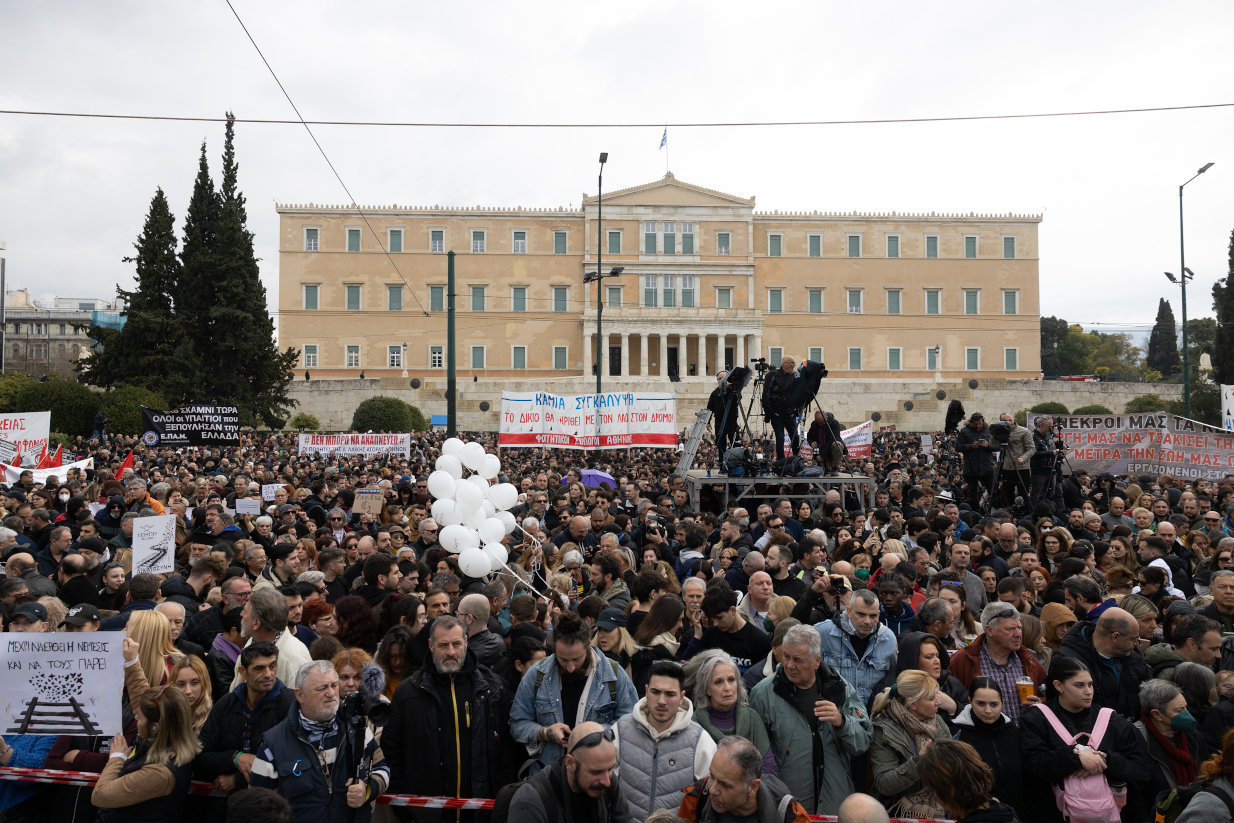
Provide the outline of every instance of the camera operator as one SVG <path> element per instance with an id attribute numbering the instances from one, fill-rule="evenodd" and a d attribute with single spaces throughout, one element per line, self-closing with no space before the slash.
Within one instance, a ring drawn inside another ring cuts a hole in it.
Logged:
<path id="1" fill-rule="evenodd" d="M 1026 427 L 1017 425 L 1012 414 L 1005 412 L 1000 415 L 1000 422 L 1006 424 L 1010 429 L 1006 443 L 1002 445 L 1002 493 L 1004 504 L 1009 507 L 1013 505 L 1017 494 L 1022 495 L 1026 502 L 1030 495 L 1030 462 L 1036 451 L 1033 435 Z"/>
<path id="2" fill-rule="evenodd" d="M 786 355 L 782 358 L 781 367 L 770 371 L 765 380 L 762 401 L 765 416 L 773 431 L 776 460 L 782 466 L 785 457 L 784 450 L 784 437 L 787 430 L 789 434 L 793 453 L 798 454 L 800 450 L 800 441 L 795 418 L 796 409 L 791 405 L 792 381 L 796 378 L 794 358 Z"/>
<path id="3" fill-rule="evenodd" d="M 838 612 L 847 609 L 852 593 L 852 582 L 843 574 L 838 573 L 842 568 L 833 569 L 831 574 L 819 564 L 812 571 L 812 586 L 803 592 L 794 609 L 791 616 L 807 625 L 814 625 L 830 619 Z M 848 567 L 847 561 L 834 564 L 838 567 Z"/>
<path id="4" fill-rule="evenodd" d="M 957 437 L 956 448 L 964 457 L 963 473 L 968 499 L 973 510 L 979 510 L 983 491 L 989 491 L 993 480 L 993 457 L 990 447 L 990 435 L 986 430 L 984 416 L 979 412 L 974 412 L 970 417 L 968 424 L 961 428 Z"/>
<path id="5" fill-rule="evenodd" d="M 1045 499 L 1046 488 L 1052 475 L 1057 471 L 1055 461 L 1060 452 L 1065 452 L 1066 447 L 1063 441 L 1054 435 L 1054 419 L 1047 415 L 1043 415 L 1036 418 L 1033 436 L 1035 451 L 1031 461 L 1031 495 L 1033 503 L 1041 502 Z M 1056 493 L 1057 501 L 1047 501 L 1055 503 L 1055 511 L 1062 511 L 1061 484 L 1056 484 Z"/>
<path id="6" fill-rule="evenodd" d="M 732 446 L 738 431 L 738 414 L 735 407 L 737 395 L 729 390 L 726 384 L 727 371 L 722 371 L 717 374 L 717 387 L 712 391 L 706 407 L 713 413 L 711 422 L 715 438 L 717 454 L 722 459 L 726 450 Z"/>

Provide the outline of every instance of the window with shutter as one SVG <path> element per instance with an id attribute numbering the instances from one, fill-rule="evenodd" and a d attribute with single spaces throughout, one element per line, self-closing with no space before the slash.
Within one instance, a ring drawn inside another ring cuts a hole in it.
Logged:
<path id="1" fill-rule="evenodd" d="M 729 255 L 731 246 L 731 234 L 726 232 L 722 232 L 716 234 L 717 240 L 717 255 Z"/>
<path id="2" fill-rule="evenodd" d="M 305 229 L 305 251 L 318 251 L 319 245 L 319 229 L 315 228 Z"/>
<path id="3" fill-rule="evenodd" d="M 965 352 L 966 356 L 966 370 L 979 370 L 979 348 L 966 348 Z"/>
<path id="4" fill-rule="evenodd" d="M 433 230 L 431 233 L 431 247 L 430 249 L 432 253 L 440 253 L 444 251 L 444 230 Z"/>
<path id="5" fill-rule="evenodd" d="M 900 236 L 890 235 L 887 238 L 887 258 L 900 258 Z"/>
<path id="6" fill-rule="evenodd" d="M 732 307 L 732 290 L 729 288 L 721 288 L 716 290 L 717 298 L 717 308 L 728 309 Z"/>
<path id="7" fill-rule="evenodd" d="M 1004 314 L 1009 315 L 1017 314 L 1017 291 L 1003 291 L 1004 303 Z"/>
<path id="8" fill-rule="evenodd" d="M 485 347 L 481 346 L 471 346 L 471 369 L 482 369 L 486 368 L 485 363 Z"/>
<path id="9" fill-rule="evenodd" d="M 485 253 L 486 247 L 485 231 L 472 231 L 472 253 L 479 254 Z"/>
<path id="10" fill-rule="evenodd" d="M 772 313 L 781 313 L 783 310 L 783 291 L 778 289 L 769 290 L 768 297 L 768 310 Z"/>
<path id="11" fill-rule="evenodd" d="M 553 312 L 568 312 L 568 289 L 564 287 L 555 287 L 553 290 Z"/>
<path id="12" fill-rule="evenodd" d="M 607 307 L 616 308 L 621 308 L 622 304 L 622 291 L 621 287 L 608 287 L 606 303 Z"/>
<path id="13" fill-rule="evenodd" d="M 444 311 L 444 287 L 440 286 L 430 286 L 430 311 Z"/>
<path id="14" fill-rule="evenodd" d="M 527 249 L 526 232 L 524 231 L 515 231 L 513 234 L 513 253 L 518 254 L 525 254 Z"/>
<path id="15" fill-rule="evenodd" d="M 809 290 L 808 294 L 809 298 L 809 313 L 821 314 L 823 310 L 823 294 L 822 290 Z"/>
<path id="16" fill-rule="evenodd" d="M 682 275 L 681 302 L 682 308 L 693 308 L 695 304 L 694 276 Z"/>
<path id="17" fill-rule="evenodd" d="M 346 309 L 349 311 L 358 311 L 361 307 L 361 286 L 357 285 L 348 285 L 346 288 Z"/>
<path id="18" fill-rule="evenodd" d="M 608 247 L 607 252 L 610 254 L 621 254 L 621 231 L 610 231 L 608 234 Z"/>
<path id="19" fill-rule="evenodd" d="M 471 292 L 471 311 L 485 311 L 486 305 L 486 291 L 485 287 L 472 287 Z"/>
<path id="20" fill-rule="evenodd" d="M 848 313 L 857 314 L 862 313 L 862 292 L 859 290 L 848 290 L 847 294 L 848 304 Z"/>
<path id="21" fill-rule="evenodd" d="M 388 368 L 402 368 L 402 349 L 401 345 L 392 345 L 388 347 Z"/>
<path id="22" fill-rule="evenodd" d="M 897 290 L 889 290 L 887 293 L 887 310 L 888 314 L 901 314 L 901 291 Z"/>
<path id="23" fill-rule="evenodd" d="M 430 368 L 437 369 L 444 368 L 444 361 L 443 346 L 430 346 Z"/>
<path id="24" fill-rule="evenodd" d="M 823 347 L 810 347 L 808 350 L 808 359 L 819 364 L 823 362 Z"/>
<path id="25" fill-rule="evenodd" d="M 941 292 L 937 290 L 926 290 L 926 313 L 930 315 L 936 315 L 940 314 L 940 298 Z"/>
<path id="26" fill-rule="evenodd" d="M 691 222 L 683 222 L 681 225 L 682 237 L 681 254 L 694 254 L 694 224 Z"/>
<path id="27" fill-rule="evenodd" d="M 389 239 L 388 246 L 390 253 L 401 253 L 403 250 L 403 229 L 388 229 Z"/>
<path id="28" fill-rule="evenodd" d="M 401 311 L 403 307 L 402 304 L 403 290 L 401 286 L 392 286 L 388 288 L 388 310 L 393 311 Z"/>
<path id="29" fill-rule="evenodd" d="M 848 257 L 853 258 L 859 258 L 861 255 L 861 235 L 849 235 L 847 239 L 848 241 Z"/>
<path id="30" fill-rule="evenodd" d="M 646 275 L 644 279 L 644 307 L 657 307 L 657 278 L 653 275 Z"/>
<path id="31" fill-rule="evenodd" d="M 648 222 L 644 224 L 645 249 L 644 254 L 655 254 L 657 249 L 656 226 L 655 222 Z"/>
<path id="32" fill-rule="evenodd" d="M 1005 357 L 1005 370 L 1018 370 L 1018 349 L 1012 348 L 1004 349 Z"/>
<path id="33" fill-rule="evenodd" d="M 304 308 L 307 310 L 318 310 L 319 306 L 319 286 L 315 285 L 306 285 L 304 288 Z"/>
<path id="34" fill-rule="evenodd" d="M 967 236 L 964 238 L 965 242 L 965 258 L 970 259 L 975 259 L 977 256 L 977 236 Z"/>
<path id="35" fill-rule="evenodd" d="M 349 228 L 347 231 L 347 252 L 359 252 L 360 248 L 361 230 L 358 228 Z"/>
<path id="36" fill-rule="evenodd" d="M 360 358 L 360 347 L 350 345 L 346 347 L 346 355 L 345 368 L 360 368 L 361 363 Z"/>
<path id="37" fill-rule="evenodd" d="M 565 255 L 568 251 L 568 236 L 566 232 L 554 232 L 554 254 L 559 255 Z"/>
<path id="38" fill-rule="evenodd" d="M 937 258 L 939 255 L 939 236 L 931 235 L 926 237 L 926 258 Z"/>
<path id="39" fill-rule="evenodd" d="M 675 254 L 676 250 L 675 233 L 675 223 L 666 221 L 663 225 L 663 254 Z"/>
<path id="40" fill-rule="evenodd" d="M 1003 257 L 1006 259 L 1015 259 L 1016 255 L 1015 250 L 1016 241 L 1015 237 L 1003 237 Z"/>
<path id="41" fill-rule="evenodd" d="M 778 368 L 782 365 L 783 355 L 783 347 L 770 347 L 768 354 L 768 363 L 774 368 Z"/>
<path id="42" fill-rule="evenodd" d="M 862 348 L 849 348 L 848 350 L 849 370 L 861 370 L 862 366 Z"/>
<path id="43" fill-rule="evenodd" d="M 778 234 L 769 235 L 768 256 L 777 257 L 781 256 L 781 252 L 782 236 Z"/>
<path id="44" fill-rule="evenodd" d="M 665 275 L 663 278 L 663 291 L 662 296 L 663 300 L 662 305 L 666 308 L 676 307 L 677 303 L 676 298 L 676 278 L 672 275 Z"/>
<path id="45" fill-rule="evenodd" d="M 555 346 L 553 350 L 553 368 L 556 370 L 564 370 L 568 369 L 568 348 L 564 346 Z"/>
<path id="46" fill-rule="evenodd" d="M 517 312 L 527 312 L 527 287 L 517 287 L 512 290 L 512 311 Z"/>
<path id="47" fill-rule="evenodd" d="M 526 369 L 526 346 L 514 346 L 512 349 L 512 368 L 518 370 L 522 370 Z"/>
<path id="48" fill-rule="evenodd" d="M 318 365 L 318 348 L 316 344 L 310 344 L 303 347 L 303 364 L 305 368 L 316 368 Z"/>
<path id="49" fill-rule="evenodd" d="M 809 235 L 808 250 L 809 257 L 821 257 L 821 236 L 817 235 Z"/>
<path id="50" fill-rule="evenodd" d="M 890 348 L 887 350 L 888 360 L 888 370 L 892 370 L 894 371 L 901 370 L 901 348 Z"/>
<path id="51" fill-rule="evenodd" d="M 965 290 L 965 315 L 975 315 L 979 313 L 978 306 L 979 308 L 978 298 L 979 292 L 975 290 Z"/>

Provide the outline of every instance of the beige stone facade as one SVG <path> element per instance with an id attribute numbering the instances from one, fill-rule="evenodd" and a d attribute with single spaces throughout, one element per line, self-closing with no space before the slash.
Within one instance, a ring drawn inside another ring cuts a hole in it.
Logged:
<path id="1" fill-rule="evenodd" d="M 446 251 L 456 251 L 457 365 L 460 379 L 512 378 L 548 381 L 593 374 L 597 292 L 582 276 L 596 270 L 598 243 L 602 243 L 602 271 L 624 266 L 622 275 L 604 280 L 602 364 L 606 375 L 666 381 L 673 377 L 702 380 L 720 367 L 759 357 L 824 359 L 834 379 L 903 379 L 1032 378 L 1040 375 L 1038 215 L 924 215 L 755 212 L 755 201 L 680 182 L 670 174 L 660 181 L 603 195 L 603 227 L 598 226 L 598 198 L 585 195 L 580 209 L 276 205 L 280 218 L 279 345 L 301 349 L 301 366 L 317 378 L 443 376 L 446 356 Z"/>

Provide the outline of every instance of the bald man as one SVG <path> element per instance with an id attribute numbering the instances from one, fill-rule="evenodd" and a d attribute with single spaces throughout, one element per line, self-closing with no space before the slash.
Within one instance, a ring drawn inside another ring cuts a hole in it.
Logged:
<path id="1" fill-rule="evenodd" d="M 1109 608 L 1094 623 L 1080 621 L 1065 636 L 1061 647 L 1056 654 L 1075 658 L 1085 663 L 1093 677 L 1094 689 L 1093 705 L 1100 708 L 1110 708 L 1130 719 L 1140 718 L 1139 688 L 1142 683 L 1152 678 L 1152 672 L 1136 648 L 1139 633 L 1137 620 L 1127 611 L 1120 608 Z"/>
<path id="2" fill-rule="evenodd" d="M 577 813 L 568 813 L 556 802 L 551 803 L 552 808 L 546 809 L 542 796 L 557 797 L 562 789 L 568 786 L 570 796 L 567 801 L 573 810 L 587 809 L 589 819 L 608 821 L 612 823 L 634 823 L 613 773 L 617 763 L 617 752 L 612 731 L 597 723 L 588 721 L 577 725 L 567 739 L 565 756 L 550 767 L 535 774 L 520 787 L 511 800 L 508 819 L 525 823 L 554 823 L 576 819 Z"/>
<path id="3" fill-rule="evenodd" d="M 599 547 L 599 539 L 591 532 L 591 521 L 589 517 L 583 516 L 576 516 L 570 519 L 569 527 L 561 532 L 552 542 L 559 549 L 567 542 L 575 543 L 587 555 L 591 554 L 587 549 Z"/>
<path id="4" fill-rule="evenodd" d="M 765 571 L 758 571 L 751 574 L 748 586 L 748 596 L 743 599 L 739 607 L 744 617 L 756 627 L 765 630 L 764 621 L 767 618 L 771 601 L 775 598 L 774 584 L 770 575 Z"/>
<path id="5" fill-rule="evenodd" d="M 880 801 L 868 795 L 860 793 L 855 793 L 846 798 L 840 806 L 838 812 L 838 823 L 889 823 L 889 817 L 887 811 Z"/>
<path id="6" fill-rule="evenodd" d="M 457 616 L 467 629 L 467 649 L 472 652 L 480 663 L 487 667 L 492 668 L 500 661 L 505 648 L 503 639 L 488 629 L 488 622 L 491 608 L 489 599 L 483 594 L 475 593 L 462 596 L 458 607 Z"/>

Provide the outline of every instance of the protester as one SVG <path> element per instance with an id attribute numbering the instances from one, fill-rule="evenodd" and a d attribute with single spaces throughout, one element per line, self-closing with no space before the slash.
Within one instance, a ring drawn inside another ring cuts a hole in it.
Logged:
<path id="1" fill-rule="evenodd" d="M 897 817 L 941 817 L 943 813 L 929 790 L 924 788 L 918 775 L 919 758 L 936 740 L 951 737 L 947 726 L 938 713 L 938 683 L 929 675 L 917 670 L 906 670 L 897 677 L 896 682 L 874 698 L 872 710 L 874 732 L 869 752 L 872 775 L 871 786 L 876 795 Z"/>
<path id="2" fill-rule="evenodd" d="M 1019 729 L 1003 711 L 1004 700 L 999 684 L 990 677 L 976 677 L 972 683 L 971 702 L 955 719 L 955 725 L 959 730 L 954 739 L 972 745 L 981 759 L 991 767 L 994 777 L 992 794 L 1014 809 L 1021 821 L 1029 820 L 1030 809 L 1024 793 L 1024 773 Z"/>
<path id="3" fill-rule="evenodd" d="M 1017 823 L 1015 808 L 998 800 L 992 792 L 995 782 L 993 770 L 972 747 L 963 742 L 945 739 L 924 751 L 920 757 L 919 768 L 926 791 L 932 794 L 947 817 L 959 823 Z"/>

